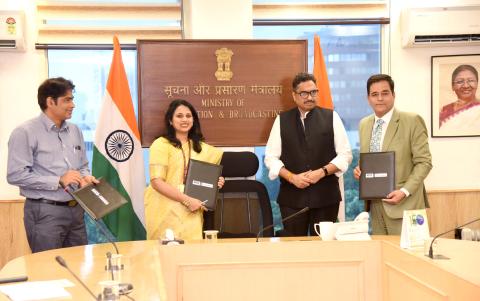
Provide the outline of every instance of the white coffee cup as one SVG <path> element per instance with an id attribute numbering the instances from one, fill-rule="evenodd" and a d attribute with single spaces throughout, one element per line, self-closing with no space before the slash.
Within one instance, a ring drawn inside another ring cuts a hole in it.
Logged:
<path id="1" fill-rule="evenodd" d="M 217 242 L 217 236 L 219 231 L 217 230 L 206 230 L 202 232 L 204 232 L 205 240 L 208 242 L 214 243 Z"/>
<path id="2" fill-rule="evenodd" d="M 464 240 L 473 240 L 474 234 L 472 230 L 468 228 L 463 228 L 461 232 L 461 239 Z"/>
<path id="3" fill-rule="evenodd" d="M 325 221 L 314 224 L 314 226 L 315 232 L 321 237 L 323 241 L 333 240 L 335 236 L 334 229 L 333 224 L 334 226 L 334 223 L 330 221 Z"/>

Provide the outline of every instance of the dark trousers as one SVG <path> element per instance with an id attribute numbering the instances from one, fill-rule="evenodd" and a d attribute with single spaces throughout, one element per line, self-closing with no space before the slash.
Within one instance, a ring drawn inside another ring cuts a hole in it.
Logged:
<path id="1" fill-rule="evenodd" d="M 304 236 L 311 235 L 315 235 L 314 224 L 323 221 L 330 221 L 335 222 L 337 219 L 339 207 L 339 203 L 325 207 L 319 208 L 311 208 L 306 212 L 295 217 L 289 220 L 284 223 L 284 227 L 283 236 Z M 280 206 L 281 216 L 282 214 L 282 219 L 297 212 L 303 208 L 292 208 L 288 207 Z"/>
<path id="2" fill-rule="evenodd" d="M 47 250 L 88 244 L 86 230 L 84 222 L 84 211 L 78 203 L 75 207 L 63 206 L 58 206 L 32 201 L 26 199 L 24 209 L 24 224 L 29 245 L 33 253 Z"/>

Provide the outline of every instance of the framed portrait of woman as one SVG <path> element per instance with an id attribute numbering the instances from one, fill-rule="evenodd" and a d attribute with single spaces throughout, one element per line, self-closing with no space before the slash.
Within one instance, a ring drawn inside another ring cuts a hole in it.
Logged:
<path id="1" fill-rule="evenodd" d="M 465 137 L 480 136 L 480 91 L 477 91 L 479 78 L 480 66 L 480 54 L 471 54 L 467 55 L 432 56 L 431 61 L 431 96 L 432 119 L 431 117 L 432 137 Z"/>

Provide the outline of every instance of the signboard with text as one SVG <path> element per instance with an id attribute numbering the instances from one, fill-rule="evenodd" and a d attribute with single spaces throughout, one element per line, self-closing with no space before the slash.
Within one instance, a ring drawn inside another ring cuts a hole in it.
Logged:
<path id="1" fill-rule="evenodd" d="M 184 99 L 190 102 L 198 112 L 203 133 L 208 144 L 219 146 L 253 146 L 266 144 L 274 119 L 278 114 L 295 106 L 292 97 L 291 81 L 296 74 L 307 70 L 307 40 L 137 40 L 139 92 L 139 123 L 143 147 L 148 147 L 153 141 L 164 133 L 164 116 L 170 102 L 175 99 Z"/>

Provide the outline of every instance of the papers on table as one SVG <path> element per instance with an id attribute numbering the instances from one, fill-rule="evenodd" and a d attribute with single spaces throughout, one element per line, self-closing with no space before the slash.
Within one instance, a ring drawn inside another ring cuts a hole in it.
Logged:
<path id="1" fill-rule="evenodd" d="M 338 240 L 371 240 L 370 236 L 368 233 L 368 220 L 366 221 L 357 221 L 345 222 L 335 223 L 336 229 L 335 238 Z"/>
<path id="2" fill-rule="evenodd" d="M 367 233 L 355 233 L 351 234 L 345 234 L 337 235 L 336 238 L 337 240 L 342 241 L 354 241 L 367 240 L 371 240 L 371 238 L 369 234 Z"/>
<path id="3" fill-rule="evenodd" d="M 70 293 L 65 290 L 65 287 L 71 287 L 75 285 L 67 279 L 61 279 L 63 280 L 39 281 L 35 281 L 12 284 L 0 286 L 0 292 L 6 295 L 13 301 L 23 301 L 44 300 L 48 299 L 50 300 L 54 300 L 71 299 L 72 297 Z"/>
<path id="4" fill-rule="evenodd" d="M 335 239 L 337 240 L 344 241 L 367 240 L 372 239 L 368 233 L 369 225 L 368 227 L 369 221 L 369 212 L 362 212 L 356 217 L 354 221 L 334 223 Z"/>

